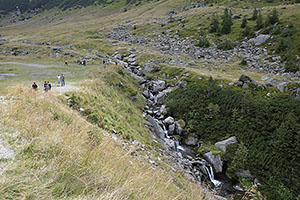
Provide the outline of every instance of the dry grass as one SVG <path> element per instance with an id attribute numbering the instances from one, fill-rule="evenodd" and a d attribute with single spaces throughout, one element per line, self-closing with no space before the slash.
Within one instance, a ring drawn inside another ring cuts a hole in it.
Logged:
<path id="1" fill-rule="evenodd" d="M 104 131 L 91 125 L 75 112 L 59 101 L 55 95 L 45 94 L 20 87 L 9 90 L 8 94 L 17 97 L 13 104 L 1 113 L 5 125 L 12 127 L 19 132 L 18 136 L 10 140 L 17 152 L 17 156 L 0 181 L 0 199 L 149 199 L 153 200 L 170 199 L 209 199 L 199 187 L 181 178 L 171 178 L 158 169 L 153 169 L 145 160 L 139 161 L 130 155 L 130 152 L 125 152 L 121 146 L 109 137 L 104 136 Z"/>

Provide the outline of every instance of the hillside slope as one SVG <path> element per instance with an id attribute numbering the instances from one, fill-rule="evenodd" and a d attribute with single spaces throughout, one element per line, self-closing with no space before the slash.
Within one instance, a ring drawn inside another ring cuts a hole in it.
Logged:
<path id="1" fill-rule="evenodd" d="M 97 77 L 93 82 L 85 84 L 84 90 L 68 95 L 72 108 L 76 110 L 90 123 L 111 133 L 118 133 L 125 141 L 137 140 L 143 144 L 161 152 L 144 123 L 146 119 L 153 119 L 159 124 L 154 128 L 146 122 L 150 129 L 160 132 L 163 145 L 167 143 L 171 149 L 175 150 L 179 164 L 185 163 L 181 169 L 196 181 L 210 179 L 207 171 L 199 166 L 199 162 L 206 153 L 210 153 L 222 161 L 224 165 L 219 168 L 212 163 L 216 177 L 224 184 L 217 190 L 225 196 L 235 195 L 235 198 L 247 198 L 247 194 L 257 193 L 257 198 L 278 199 L 299 199 L 299 174 L 297 170 L 299 162 L 299 116 L 298 111 L 300 96 L 300 45 L 299 2 L 294 0 L 286 1 L 232 1 L 222 0 L 206 1 L 164 0 L 162 1 L 111 1 L 95 5 L 88 1 L 63 1 L 52 5 L 48 5 L 47 9 L 32 15 L 24 9 L 19 16 L 5 15 L 0 23 L 6 26 L 0 28 L 0 58 L 2 63 L 13 62 L 27 62 L 47 65 L 53 67 L 46 70 L 34 68 L 43 76 L 26 76 L 31 70 L 15 66 L 2 65 L 1 74 L 6 74 L 0 84 L 7 86 L 16 81 L 28 84 L 34 80 L 48 79 L 54 82 L 57 73 L 68 73 L 72 81 L 88 79 L 91 74 Z M 215 144 L 232 136 L 236 136 L 238 142 L 228 147 L 228 151 L 218 148 Z M 178 145 L 194 151 L 191 155 L 182 154 L 178 150 Z M 77 65 L 83 60 L 87 61 L 87 66 Z M 150 162 L 159 163 L 157 158 Z M 66 60 L 70 64 L 62 66 Z M 170 153 L 166 147 L 165 152 Z"/>

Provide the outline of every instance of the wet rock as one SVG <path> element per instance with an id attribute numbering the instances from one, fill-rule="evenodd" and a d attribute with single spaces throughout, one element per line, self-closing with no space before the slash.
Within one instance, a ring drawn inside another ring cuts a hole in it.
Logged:
<path id="1" fill-rule="evenodd" d="M 163 122 L 165 125 L 169 125 L 174 123 L 174 118 L 170 116 L 166 118 Z"/>
<path id="2" fill-rule="evenodd" d="M 173 135 L 175 130 L 175 124 L 170 124 L 168 128 L 168 135 Z"/>
<path id="3" fill-rule="evenodd" d="M 204 154 L 204 158 L 213 166 L 216 173 L 220 173 L 222 172 L 223 164 L 222 159 L 221 161 L 221 156 L 219 155 L 213 155 L 212 152 L 207 152 L 209 153 Z"/>

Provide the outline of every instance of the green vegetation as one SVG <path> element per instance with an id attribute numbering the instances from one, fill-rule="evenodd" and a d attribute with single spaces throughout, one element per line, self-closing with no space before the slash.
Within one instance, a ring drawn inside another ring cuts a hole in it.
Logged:
<path id="1" fill-rule="evenodd" d="M 4 95 L 14 97 L 16 101 L 10 101 L 8 106 L 0 101 L 1 129 L 4 125 L 15 132 L 6 138 L 16 151 L 16 157 L 12 160 L 1 160 L 1 166 L 5 165 L 5 170 L 0 179 L 0 199 L 120 199 L 152 199 L 156 200 L 167 199 L 189 199 L 193 200 L 206 199 L 212 199 L 203 192 L 200 187 L 186 180 L 182 174 L 176 174 L 171 171 L 167 175 L 164 171 L 149 164 L 149 160 L 140 154 L 140 146 L 124 150 L 121 143 L 114 141 L 106 131 L 88 122 L 77 112 L 71 109 L 55 95 L 32 90 L 22 87 L 17 87 L 6 91 Z M 105 88 L 98 88 L 99 93 Z M 149 153 L 150 156 L 155 156 Z"/>
<path id="2" fill-rule="evenodd" d="M 299 119 L 300 102 L 288 95 L 278 95 L 268 98 L 260 94 L 260 92 L 250 92 L 243 93 L 240 89 L 228 88 L 223 89 L 212 83 L 197 83 L 185 89 L 178 89 L 170 94 L 167 101 L 168 113 L 178 119 L 183 119 L 187 124 L 185 130 L 191 133 L 196 133 L 199 139 L 207 143 L 213 143 L 232 136 L 236 136 L 239 142 L 234 151 L 230 151 L 232 154 L 226 157 L 228 165 L 227 173 L 232 174 L 234 171 L 250 169 L 253 174 L 261 181 L 262 185 L 259 189 L 270 199 L 295 199 L 299 193 L 300 166 L 297 157 L 300 153 L 299 145 L 300 139 L 300 123 Z M 287 193 L 281 193 L 282 187 Z"/>
<path id="3" fill-rule="evenodd" d="M 151 139 L 151 134 L 144 125 L 143 120 L 142 112 L 145 103 L 141 95 L 137 93 L 138 83 L 134 81 L 126 71 L 119 66 L 109 66 L 107 69 L 97 70 L 93 73 L 97 77 L 93 82 L 85 84 L 85 89 L 79 92 L 72 93 L 68 94 L 72 102 L 72 107 L 82 113 L 83 116 L 86 116 L 88 121 L 102 128 L 116 133 L 126 139 L 143 141 L 143 143 L 150 143 Z M 137 96 L 136 100 L 131 99 L 132 96 Z"/>

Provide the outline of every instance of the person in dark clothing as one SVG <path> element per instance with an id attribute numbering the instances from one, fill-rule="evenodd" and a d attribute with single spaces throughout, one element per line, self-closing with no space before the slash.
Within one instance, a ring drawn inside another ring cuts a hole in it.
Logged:
<path id="1" fill-rule="evenodd" d="M 65 86 L 65 78 L 63 74 L 61 74 L 61 86 Z"/>
<path id="2" fill-rule="evenodd" d="M 51 86 L 52 87 L 50 82 L 48 80 L 47 85 L 48 83 L 48 89 L 51 90 Z"/>
<path id="3" fill-rule="evenodd" d="M 47 82 L 45 80 L 44 85 L 44 90 L 46 93 L 49 89 L 49 86 Z"/>
<path id="4" fill-rule="evenodd" d="M 86 66 L 86 61 L 85 58 L 82 62 L 82 65 Z"/>
<path id="5" fill-rule="evenodd" d="M 32 88 L 35 90 L 37 90 L 38 86 L 35 81 L 32 85 Z"/>

